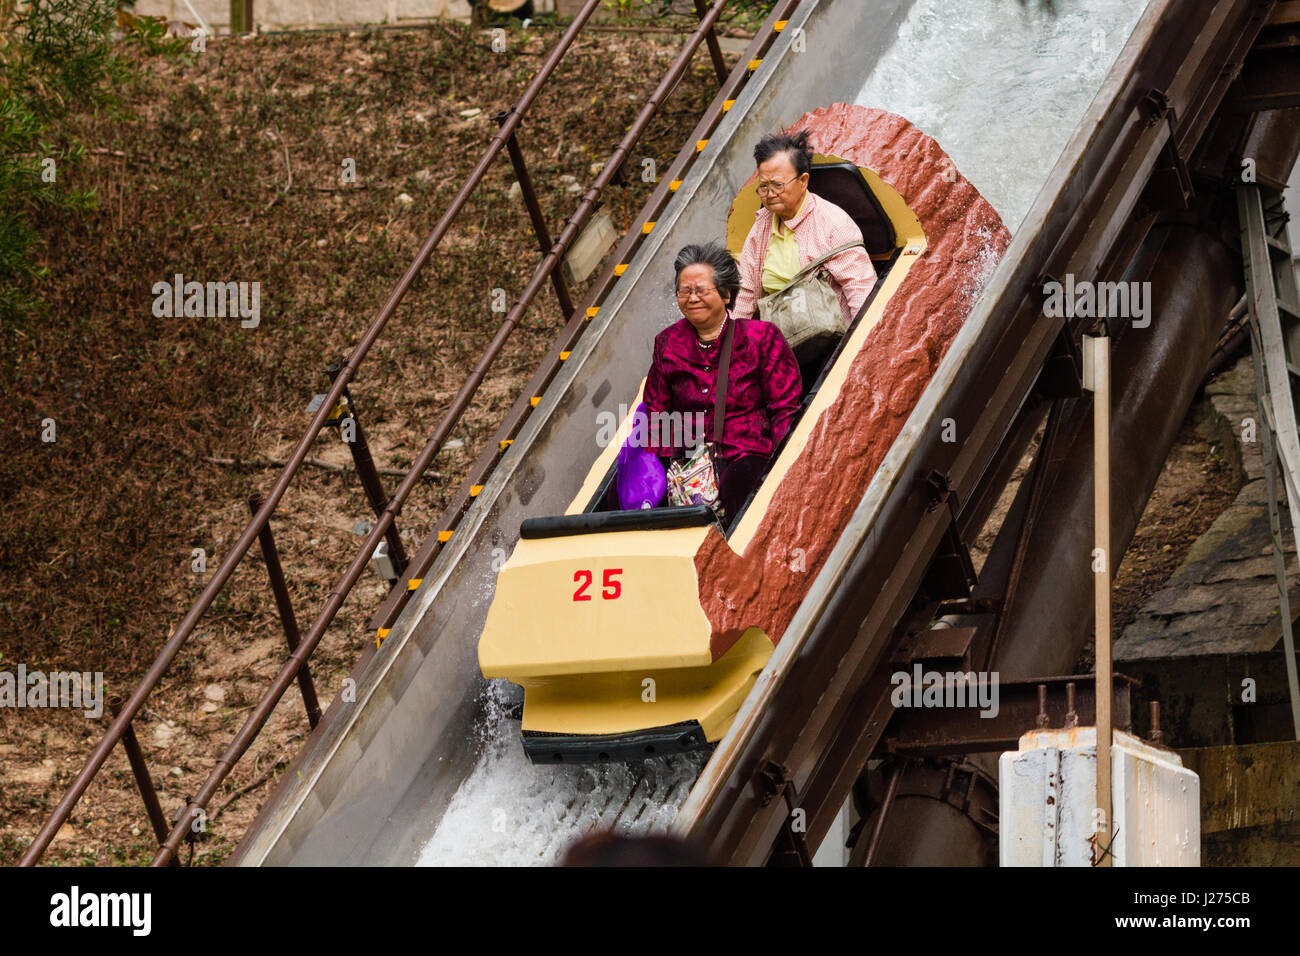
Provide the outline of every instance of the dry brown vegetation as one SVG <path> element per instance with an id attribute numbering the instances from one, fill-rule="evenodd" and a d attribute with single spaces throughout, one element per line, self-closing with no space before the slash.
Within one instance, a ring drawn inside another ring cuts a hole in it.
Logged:
<path id="1" fill-rule="evenodd" d="M 3 333 L 0 354 L 10 432 L 0 470 L 6 519 L 0 529 L 0 669 L 103 671 L 108 694 L 127 694 L 245 525 L 249 491 L 268 489 L 278 472 L 217 466 L 209 458 L 283 459 L 308 424 L 307 403 L 327 383 L 322 368 L 352 349 L 496 129 L 492 116 L 514 102 L 560 34 L 556 28 L 511 32 L 506 54 L 492 53 L 488 33 L 450 22 L 424 30 L 218 40 L 190 59 L 146 61 L 141 86 L 123 92 L 134 119 L 81 115 L 67 131 L 89 145 L 87 156 L 60 176 L 99 189 L 99 212 L 45 223 L 48 316 Z M 523 204 L 508 195 L 514 177 L 503 154 L 416 285 L 351 387 L 380 468 L 404 468 L 418 452 L 502 317 L 489 308 L 493 286 L 517 296 L 539 258 Z M 169 814 L 194 791 L 281 663 L 286 650 L 259 556 L 245 560 L 135 724 Z M 601 32 L 580 40 L 521 128 L 521 140 L 554 235 L 677 51 L 680 35 Z M 108 724 L 65 711 L 0 709 L 0 864 L 15 861 Z M 353 476 L 306 467 L 273 525 L 300 622 L 308 622 L 359 544 L 354 523 L 373 516 Z M 418 544 L 562 324 L 549 288 L 513 335 L 452 441 L 401 516 L 403 535 Z M 139 863 L 154 846 L 121 750 L 114 753 L 45 859 L 52 862 Z M 300 700 L 292 689 L 214 804 L 213 824 L 195 862 L 224 860 L 307 729 Z M 244 330 L 237 319 L 154 318 L 152 285 L 176 273 L 201 281 L 261 281 L 261 325 Z M 364 626 L 386 588 L 370 573 L 356 587 L 318 651 L 313 668 L 326 705 L 368 637 Z M 665 168 L 717 87 L 706 54 L 694 66 L 635 150 Z M 621 228 L 651 188 L 635 178 L 606 197 L 606 210 Z M 310 453 L 332 463 L 350 460 L 336 431 L 326 431 Z M 345 158 L 356 160 L 357 185 L 339 182 Z M 207 550 L 207 574 L 190 571 L 194 548 Z M 41 442 L 41 422 L 55 419 L 57 442 Z"/>

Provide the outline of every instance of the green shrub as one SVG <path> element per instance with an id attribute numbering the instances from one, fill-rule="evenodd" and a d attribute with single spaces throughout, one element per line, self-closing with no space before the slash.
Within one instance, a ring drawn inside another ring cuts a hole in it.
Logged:
<path id="1" fill-rule="evenodd" d="M 180 51 L 185 42 L 165 41 L 165 24 L 119 13 L 117 0 L 32 0 L 16 11 L 11 0 L 0 0 L 0 327 L 23 323 L 41 307 L 34 288 L 47 271 L 37 262 L 40 218 L 57 210 L 82 211 L 95 208 L 95 191 L 65 188 L 65 166 L 81 157 L 85 147 L 58 135 L 59 120 L 71 111 L 117 107 L 116 90 L 134 75 L 136 61 L 122 55 L 114 46 L 113 32 L 120 23 L 130 27 L 125 39 L 147 53 Z"/>

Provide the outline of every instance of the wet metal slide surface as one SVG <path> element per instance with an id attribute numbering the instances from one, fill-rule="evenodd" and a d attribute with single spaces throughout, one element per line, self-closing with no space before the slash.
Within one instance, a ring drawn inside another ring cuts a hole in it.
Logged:
<path id="1" fill-rule="evenodd" d="M 753 172 L 752 144 L 830 102 L 858 103 L 900 114 L 933 136 L 1015 233 L 1145 7 L 1125 0 L 1082 0 L 1055 16 L 1000 0 L 899 0 L 867 4 L 854 0 L 804 2 L 736 102 L 573 353 L 370 663 L 357 688 L 357 706 L 337 714 L 297 764 L 298 778 L 280 790 L 240 849 L 244 864 L 543 864 L 552 862 L 577 835 L 595 826 L 615 825 L 634 834 L 670 826 L 705 766 L 703 754 L 605 766 L 531 766 L 521 751 L 518 722 L 505 715 L 519 691 L 505 682 L 486 683 L 479 675 L 476 648 L 503 555 L 511 553 L 523 518 L 564 512 L 597 455 L 598 416 L 630 401 L 645 373 L 654 336 L 676 318 L 671 262 L 680 245 L 719 235 L 736 193 Z M 798 35 L 805 50 L 791 49 Z"/>

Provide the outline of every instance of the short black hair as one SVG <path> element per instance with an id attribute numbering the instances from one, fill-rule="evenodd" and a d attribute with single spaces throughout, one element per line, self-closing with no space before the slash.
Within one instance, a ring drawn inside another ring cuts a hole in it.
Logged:
<path id="1" fill-rule="evenodd" d="M 715 287 L 728 305 L 733 305 L 741 283 L 738 267 L 734 258 L 725 246 L 717 241 L 703 244 L 693 244 L 683 247 L 677 255 L 674 263 L 675 273 L 675 287 L 679 285 L 682 271 L 687 267 L 698 264 L 704 264 L 713 268 Z"/>
<path id="2" fill-rule="evenodd" d="M 760 165 L 778 154 L 786 154 L 794 167 L 797 176 L 810 171 L 813 155 L 813 151 L 808 142 L 809 133 L 806 129 L 794 134 L 774 134 L 766 136 L 757 143 L 753 152 L 756 165 Z"/>

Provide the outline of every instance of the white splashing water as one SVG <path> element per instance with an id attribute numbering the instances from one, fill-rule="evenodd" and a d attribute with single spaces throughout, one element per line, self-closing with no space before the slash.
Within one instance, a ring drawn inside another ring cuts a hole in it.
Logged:
<path id="1" fill-rule="evenodd" d="M 901 114 L 935 138 L 1014 232 L 1018 227 L 1146 5 L 1140 0 L 1059 0 L 1053 16 L 1030 0 L 1023 6 L 1013 0 L 918 0 L 892 46 L 866 80 L 855 102 Z M 486 695 L 481 729 L 485 742 L 479 763 L 458 790 L 420 856 L 419 865 L 544 865 L 554 863 L 571 842 L 588 831 L 610 827 L 632 835 L 668 827 L 703 766 L 702 756 L 680 756 L 627 765 L 533 766 L 522 751 L 518 723 L 503 716 L 503 704 L 519 691 L 503 681 L 493 681 Z M 963 292 L 976 299 L 993 265 L 992 258 L 976 287 Z"/>
<path id="2" fill-rule="evenodd" d="M 1055 15 L 1033 0 L 1022 5 L 1014 0 L 918 0 L 901 26 L 891 49 L 868 78 L 854 102 L 902 115 L 938 141 L 964 176 L 973 183 L 998 212 L 1007 228 L 1015 232 L 1144 10 L 1143 0 L 1055 0 Z"/>
<path id="3" fill-rule="evenodd" d="M 485 698 L 485 749 L 476 767 L 452 799 L 435 834 L 423 848 L 418 866 L 552 865 L 572 842 L 590 831 L 612 829 L 630 836 L 666 830 L 704 765 L 703 755 L 686 754 L 627 764 L 583 765 L 533 765 L 524 753 L 519 738 L 519 723 L 505 717 L 505 702 L 518 693 L 505 681 L 492 681 Z"/>

